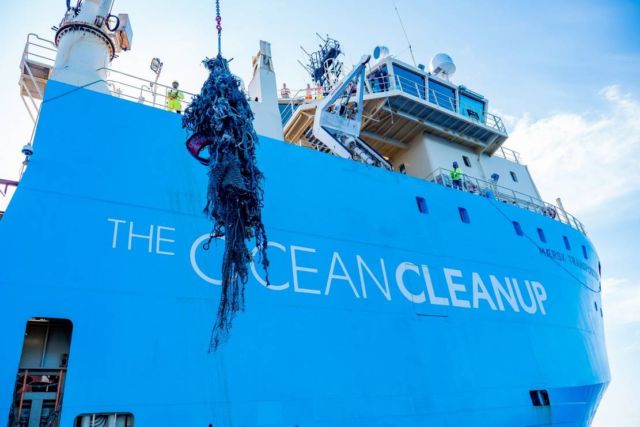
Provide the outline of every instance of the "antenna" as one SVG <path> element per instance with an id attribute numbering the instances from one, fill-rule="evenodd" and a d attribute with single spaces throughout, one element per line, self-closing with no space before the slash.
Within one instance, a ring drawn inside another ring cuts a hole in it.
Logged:
<path id="1" fill-rule="evenodd" d="M 394 0 L 392 0 L 393 5 L 399 20 L 402 29 L 405 37 L 408 44 L 408 46 L 414 66 L 418 66 L 417 65 L 412 48 L 412 46 L 407 33 L 400 14 L 396 4 Z"/>
<path id="2" fill-rule="evenodd" d="M 328 93 L 337 82 L 342 71 L 343 62 L 339 57 L 343 54 L 342 49 L 338 41 L 328 36 L 324 38 L 319 34 L 316 33 L 322 43 L 318 48 L 319 50 L 310 53 L 301 46 L 301 49 L 308 58 L 308 62 L 306 65 L 300 61 L 297 62 L 309 73 L 314 84 L 322 87 Z"/>

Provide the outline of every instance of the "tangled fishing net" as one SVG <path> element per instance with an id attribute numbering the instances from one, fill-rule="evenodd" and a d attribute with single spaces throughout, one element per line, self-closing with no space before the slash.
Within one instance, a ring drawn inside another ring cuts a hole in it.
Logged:
<path id="1" fill-rule="evenodd" d="M 182 122 L 183 127 L 193 133 L 187 142 L 187 147 L 194 157 L 207 166 L 209 179 L 204 213 L 214 223 L 209 241 L 204 246 L 207 250 L 212 239 L 224 237 L 225 246 L 222 262 L 222 291 L 215 324 L 211 335 L 210 350 L 215 350 L 228 336 L 236 313 L 244 309 L 244 289 L 247 282 L 249 264 L 252 260 L 251 251 L 247 245 L 247 240 L 254 239 L 261 264 L 266 271 L 269 263 L 266 254 L 267 238 L 261 215 L 263 205 L 262 174 L 257 165 L 255 150 L 258 139 L 253 126 L 253 115 L 246 97 L 241 88 L 240 80 L 230 72 L 227 60 L 220 55 L 202 62 L 211 73 L 199 93 L 185 111 Z"/>

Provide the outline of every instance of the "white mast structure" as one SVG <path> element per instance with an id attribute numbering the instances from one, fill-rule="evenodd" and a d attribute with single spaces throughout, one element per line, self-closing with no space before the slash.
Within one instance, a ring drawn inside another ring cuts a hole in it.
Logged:
<path id="1" fill-rule="evenodd" d="M 109 88 L 106 81 L 107 73 L 107 68 L 119 52 L 129 50 L 131 46 L 132 34 L 130 22 L 127 14 L 112 15 L 111 10 L 113 6 L 114 0 L 84 0 L 76 6 L 68 9 L 56 33 L 55 41 L 58 51 L 51 79 L 75 86 L 84 86 L 88 89 L 109 94 Z"/>

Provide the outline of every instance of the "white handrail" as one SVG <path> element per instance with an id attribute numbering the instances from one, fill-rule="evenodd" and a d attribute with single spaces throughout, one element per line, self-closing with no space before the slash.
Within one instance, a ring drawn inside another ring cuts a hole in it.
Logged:
<path id="1" fill-rule="evenodd" d="M 551 218 L 555 220 L 568 225 L 586 235 L 584 225 L 575 217 L 554 204 L 546 202 L 532 196 L 488 181 L 464 174 L 462 190 L 469 193 L 489 197 L 489 190 L 496 199 L 502 202 L 509 203 L 519 207 Z M 437 168 L 434 172 L 425 178 L 426 180 L 446 187 L 453 188 L 453 184 L 450 177 L 451 170 L 443 168 Z"/>

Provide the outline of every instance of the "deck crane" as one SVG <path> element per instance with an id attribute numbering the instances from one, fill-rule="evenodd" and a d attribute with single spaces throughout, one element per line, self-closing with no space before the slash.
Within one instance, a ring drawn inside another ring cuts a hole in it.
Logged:
<path id="1" fill-rule="evenodd" d="M 335 154 L 344 158 L 360 160 L 368 164 L 392 170 L 392 165 L 382 156 L 359 137 L 362 122 L 363 108 L 363 100 L 365 85 L 365 68 L 371 57 L 370 55 L 364 55 L 357 65 L 345 78 L 342 82 L 335 85 L 327 96 L 317 104 L 312 132 L 314 137 Z"/>

